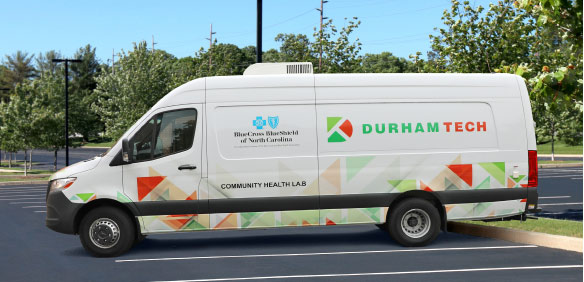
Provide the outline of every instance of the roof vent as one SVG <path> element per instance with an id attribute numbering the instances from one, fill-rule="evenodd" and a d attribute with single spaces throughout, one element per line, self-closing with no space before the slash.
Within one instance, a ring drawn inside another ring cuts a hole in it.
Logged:
<path id="1" fill-rule="evenodd" d="M 258 63 L 251 65 L 244 71 L 243 75 L 257 75 L 280 74 L 312 74 L 313 72 L 312 63 L 308 62 L 287 62 L 285 63 Z"/>

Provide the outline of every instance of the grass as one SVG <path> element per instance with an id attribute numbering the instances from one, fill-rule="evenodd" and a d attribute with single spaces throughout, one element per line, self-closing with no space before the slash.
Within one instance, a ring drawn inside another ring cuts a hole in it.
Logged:
<path id="1" fill-rule="evenodd" d="M 580 163 L 580 164 L 584 162 L 577 160 L 556 161 L 546 160 L 538 160 L 538 164 L 563 164 Z"/>
<path id="2" fill-rule="evenodd" d="M 115 143 L 115 141 L 106 141 L 102 142 L 91 142 L 83 144 L 83 147 L 110 147 L 114 145 Z"/>
<path id="3" fill-rule="evenodd" d="M 465 223 L 482 225 L 499 227 L 544 233 L 558 235 L 582 238 L 583 236 L 583 222 L 579 221 L 563 220 L 544 218 L 539 218 L 536 220 L 532 219 L 528 219 L 524 222 L 515 220 L 507 221 L 494 221 L 490 222 L 474 221 L 462 221 Z"/>
<path id="4" fill-rule="evenodd" d="M 47 170 L 38 170 L 32 169 L 34 170 L 27 171 L 27 174 L 33 174 L 31 175 L 42 174 L 53 174 L 54 172 L 55 171 Z M 25 171 L 21 170 L 14 170 L 10 169 L 14 172 L 0 172 L 0 176 L 5 175 L 23 175 Z"/>
<path id="5" fill-rule="evenodd" d="M 554 145 L 554 153 L 557 154 L 577 154 L 582 155 L 583 153 L 583 149 L 582 145 L 575 146 L 571 146 L 564 143 L 559 142 L 555 142 Z M 547 142 L 549 143 L 541 144 L 537 145 L 537 148 L 538 154 L 551 154 L 551 142 Z"/>
<path id="6" fill-rule="evenodd" d="M 9 177 L 1 177 L 0 175 L 0 184 L 1 182 L 5 182 L 24 181 L 41 181 L 43 180 L 48 181 L 50 177 L 49 176 L 45 177 L 40 177 L 33 178 L 29 177 L 25 178 L 24 177 L 20 178 L 13 177 L 7 178 Z"/>

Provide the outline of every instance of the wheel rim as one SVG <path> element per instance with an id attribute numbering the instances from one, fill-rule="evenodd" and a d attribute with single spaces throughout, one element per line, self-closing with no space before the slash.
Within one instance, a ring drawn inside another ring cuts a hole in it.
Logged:
<path id="1" fill-rule="evenodd" d="M 418 209 L 411 209 L 402 215 L 401 226 L 402 230 L 408 237 L 413 238 L 419 238 L 424 236 L 430 231 L 431 221 L 429 215 L 424 210 Z"/>
<path id="2" fill-rule="evenodd" d="M 120 236 L 120 230 L 116 222 L 108 218 L 99 218 L 93 222 L 90 228 L 89 232 L 89 236 L 93 244 L 98 247 L 103 249 L 107 249 L 112 247 L 116 245 L 119 240 Z"/>

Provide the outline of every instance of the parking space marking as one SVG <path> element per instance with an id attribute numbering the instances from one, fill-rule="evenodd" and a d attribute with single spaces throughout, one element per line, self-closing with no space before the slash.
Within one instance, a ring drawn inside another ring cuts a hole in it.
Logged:
<path id="1" fill-rule="evenodd" d="M 23 206 L 25 207 L 21 207 L 24 208 L 46 208 L 46 206 Z"/>
<path id="2" fill-rule="evenodd" d="M 11 202 L 8 204 L 37 204 L 46 203 L 45 201 L 42 201 L 38 202 Z"/>
<path id="3" fill-rule="evenodd" d="M 548 265 L 546 266 L 537 266 L 515 267 L 484 268 L 460 269 L 425 270 L 417 271 L 382 272 L 362 273 L 346 273 L 324 274 L 291 275 L 273 276 L 240 277 L 203 279 L 187 280 L 177 280 L 155 281 L 158 282 L 201 282 L 224 281 L 256 280 L 279 279 L 317 278 L 338 277 L 378 276 L 398 275 L 411 274 L 421 274 L 444 273 L 469 272 L 499 271 L 520 270 L 556 269 L 580 268 L 584 265 Z"/>
<path id="4" fill-rule="evenodd" d="M 0 193 L 18 192 L 23 192 L 40 191 L 46 191 L 46 188 L 30 188 L 24 189 L 18 188 L 20 189 L 12 189 L 0 190 Z"/>
<path id="5" fill-rule="evenodd" d="M 572 196 L 549 196 L 547 197 L 539 197 L 539 199 L 554 199 L 565 198 L 569 198 Z"/>
<path id="6" fill-rule="evenodd" d="M 17 194 L 38 194 L 42 193 L 45 194 L 46 192 L 47 191 L 42 191 L 38 190 L 40 191 L 28 191 L 8 192 L 0 192 L 0 195 L 12 196 L 10 195 L 20 196 Z"/>
<path id="7" fill-rule="evenodd" d="M 36 197 L 44 195 L 44 193 L 40 194 L 41 193 L 37 194 L 23 195 L 14 195 L 0 196 L 0 200 L 3 199 L 10 199 L 15 197 L 19 198 L 17 197 Z"/>
<path id="8" fill-rule="evenodd" d="M 550 176 L 539 176 L 540 179 L 557 178 L 561 178 L 574 177 L 580 177 L 583 175 L 552 175 Z"/>
<path id="9" fill-rule="evenodd" d="M 582 205 L 583 203 L 581 202 L 579 203 L 561 203 L 545 204 L 538 204 L 538 206 L 554 206 L 571 205 Z"/>
<path id="10" fill-rule="evenodd" d="M 44 211 L 33 211 L 36 213 L 46 213 L 46 210 L 42 210 Z"/>
<path id="11" fill-rule="evenodd" d="M 46 185 L 42 185 L 44 186 L 21 186 L 5 188 L 0 188 L 0 191 L 5 190 L 20 189 L 24 189 L 45 188 L 46 190 Z"/>
<path id="12" fill-rule="evenodd" d="M 219 259 L 232 258 L 247 258 L 270 257 L 281 257 L 304 256 L 338 255 L 362 254 L 383 253 L 392 253 L 415 252 L 444 251 L 454 251 L 477 250 L 502 249 L 531 248 L 536 248 L 536 245 L 515 245 L 511 246 L 502 246 L 480 247 L 471 247 L 449 248 L 437 248 L 415 249 L 378 250 L 366 251 L 356 251 L 334 252 L 305 253 L 271 254 L 247 255 L 210 256 L 194 257 L 181 257 L 159 258 L 114 260 L 116 262 L 135 262 L 158 261 L 187 260 Z"/>
<path id="13" fill-rule="evenodd" d="M 554 215 L 571 214 L 582 214 L 582 211 L 576 211 L 572 212 L 544 212 L 536 213 L 536 215 Z"/>

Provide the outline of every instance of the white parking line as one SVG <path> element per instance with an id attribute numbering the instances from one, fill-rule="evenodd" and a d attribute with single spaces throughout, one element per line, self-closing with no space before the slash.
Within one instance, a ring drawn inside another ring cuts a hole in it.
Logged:
<path id="1" fill-rule="evenodd" d="M 579 177 L 583 175 L 555 175 L 553 176 L 541 176 L 537 177 L 540 179 L 555 178 L 562 178 L 575 177 Z"/>
<path id="2" fill-rule="evenodd" d="M 571 214 L 582 214 L 582 211 L 577 211 L 573 212 L 542 212 L 535 214 L 538 215 L 554 215 Z"/>
<path id="3" fill-rule="evenodd" d="M 10 201 L 27 200 L 38 200 L 45 199 L 45 197 L 25 197 L 23 198 L 14 198 L 0 199 L 0 201 Z"/>
<path id="4" fill-rule="evenodd" d="M 549 196 L 547 197 L 539 197 L 539 199 L 554 199 L 565 198 L 569 198 L 572 196 Z"/>
<path id="5" fill-rule="evenodd" d="M 20 192 L 37 191 L 42 191 L 42 190 L 46 191 L 48 189 L 44 188 L 30 188 L 22 189 L 24 188 L 19 188 L 17 189 L 12 189 L 0 190 L 0 193 L 16 192 Z"/>
<path id="6" fill-rule="evenodd" d="M 471 247 L 449 248 L 437 248 L 415 249 L 378 250 L 366 251 L 327 252 L 313 253 L 266 254 L 252 255 L 240 255 L 218 256 L 188 257 L 155 258 L 137 259 L 115 260 L 115 262 L 134 262 L 157 261 L 186 260 L 218 259 L 231 258 L 247 258 L 270 257 L 279 257 L 302 256 L 340 255 L 359 254 L 384 253 L 392 253 L 415 252 L 444 251 L 453 251 L 476 250 L 503 249 L 528 248 L 533 248 L 538 247 L 535 245 L 516 245 L 512 246 L 503 246 L 481 247 Z"/>
<path id="7" fill-rule="evenodd" d="M 33 211 L 36 213 L 46 213 L 46 210 L 42 211 Z"/>
<path id="8" fill-rule="evenodd" d="M 318 278 L 337 277 L 347 277 L 370 276 L 402 275 L 407 274 L 420 274 L 443 273 L 470 272 L 493 271 L 522 270 L 553 269 L 582 268 L 584 265 L 553 265 L 551 266 L 538 266 L 516 267 L 485 268 L 459 269 L 426 270 L 420 271 L 381 272 L 365 273 L 346 273 L 324 274 L 293 275 L 273 276 L 240 277 L 206 279 L 184 280 L 178 280 L 156 281 L 157 282 L 200 282 L 223 281 L 257 280 L 278 279 Z"/>
<path id="9" fill-rule="evenodd" d="M 45 201 L 42 201 L 38 202 L 11 202 L 8 204 L 37 204 L 46 203 Z"/>
<path id="10" fill-rule="evenodd" d="M 46 191 L 38 190 L 34 190 L 36 191 L 27 191 L 9 192 L 0 192 L 0 195 L 6 196 L 10 196 L 15 195 L 13 196 L 18 196 L 18 194 L 35 194 L 46 193 Z"/>
<path id="11" fill-rule="evenodd" d="M 46 208 L 46 206 L 23 206 L 25 207 L 21 207 L 24 208 Z"/>
<path id="12" fill-rule="evenodd" d="M 13 186 L 6 188 L 0 188 L 0 192 L 2 190 L 21 189 L 28 189 L 41 188 L 45 188 L 46 190 L 47 185 L 40 185 L 36 186 Z"/>
<path id="13" fill-rule="evenodd" d="M 580 202 L 578 203 L 562 203 L 546 204 L 538 204 L 538 206 L 554 206 L 571 205 L 581 205 L 584 203 Z"/>
<path id="14" fill-rule="evenodd" d="M 3 199 L 8 199 L 16 197 L 36 197 L 45 195 L 45 193 L 30 193 L 32 194 L 24 195 L 12 195 L 0 196 L 0 200 Z"/>

